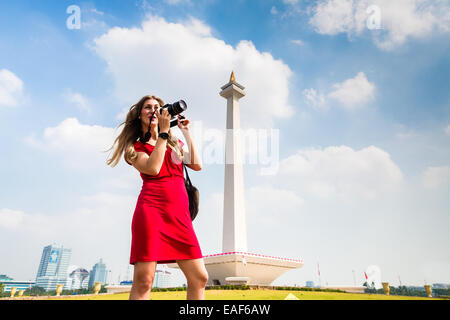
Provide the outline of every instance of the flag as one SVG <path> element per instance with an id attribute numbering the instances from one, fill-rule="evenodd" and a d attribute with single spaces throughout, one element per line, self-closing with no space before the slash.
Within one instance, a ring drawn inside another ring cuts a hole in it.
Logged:
<path id="1" fill-rule="evenodd" d="M 318 264 L 318 274 L 320 277 L 320 272 L 319 263 Z"/>
<path id="2" fill-rule="evenodd" d="M 368 276 L 367 276 L 366 272 L 364 272 L 366 280 L 368 280 Z"/>

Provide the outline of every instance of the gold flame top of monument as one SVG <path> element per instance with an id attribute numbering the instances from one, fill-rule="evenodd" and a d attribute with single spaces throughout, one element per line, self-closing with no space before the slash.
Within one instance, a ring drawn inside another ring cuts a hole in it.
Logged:
<path id="1" fill-rule="evenodd" d="M 229 82 L 236 82 L 234 71 L 232 71 Z"/>

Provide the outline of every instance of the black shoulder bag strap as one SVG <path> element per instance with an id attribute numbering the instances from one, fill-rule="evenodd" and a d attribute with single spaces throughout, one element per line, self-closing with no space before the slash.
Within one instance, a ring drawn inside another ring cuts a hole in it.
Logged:
<path id="1" fill-rule="evenodd" d="M 186 180 L 188 183 L 191 188 L 192 186 L 192 184 L 190 179 L 189 176 L 187 169 L 185 164 L 183 162 L 183 166 L 186 174 Z"/>
<path id="2" fill-rule="evenodd" d="M 196 217 L 198 213 L 199 205 L 199 194 L 198 189 L 194 186 L 193 186 L 189 177 L 188 171 L 185 164 L 183 162 L 184 169 L 186 173 L 185 184 L 185 185 L 189 200 L 189 209 L 192 222 Z"/>

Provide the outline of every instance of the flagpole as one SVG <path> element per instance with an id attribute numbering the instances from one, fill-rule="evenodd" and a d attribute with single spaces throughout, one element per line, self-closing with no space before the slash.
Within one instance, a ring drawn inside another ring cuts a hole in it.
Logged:
<path id="1" fill-rule="evenodd" d="M 353 271 L 352 269 L 354 283 L 354 286 L 356 286 L 355 273 L 354 269 Z"/>
<path id="2" fill-rule="evenodd" d="M 320 270 L 319 263 L 317 263 L 318 270 L 319 282 L 319 289 L 321 287 L 321 283 Z"/>

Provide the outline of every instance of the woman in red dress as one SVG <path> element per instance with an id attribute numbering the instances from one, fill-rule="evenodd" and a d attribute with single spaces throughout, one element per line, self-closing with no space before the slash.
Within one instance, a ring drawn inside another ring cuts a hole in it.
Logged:
<path id="1" fill-rule="evenodd" d="M 160 109 L 165 103 L 157 96 L 145 96 L 136 104 L 131 107 L 127 115 L 124 129 L 116 139 L 114 143 L 118 142 L 118 146 L 107 164 L 115 162 L 112 166 L 117 165 L 123 151 L 125 160 L 139 171 L 143 181 L 142 189 L 138 198 L 132 221 L 132 238 L 130 264 L 134 265 L 133 285 L 130 294 L 130 300 L 141 299 L 149 299 L 157 263 L 177 262 L 187 279 L 187 299 L 204 299 L 204 292 L 208 277 L 199 244 L 193 228 L 189 210 L 189 202 L 184 182 L 183 164 L 196 171 L 201 170 L 201 160 L 194 145 L 190 131 L 190 121 L 186 119 L 182 120 L 178 117 L 178 126 L 181 130 L 189 146 L 189 151 L 184 151 L 182 147 L 183 143 L 171 134 L 170 127 L 171 117 L 166 108 L 160 115 Z M 145 137 L 145 133 L 149 132 L 149 125 L 151 136 Z M 149 119 L 154 114 L 151 124 Z"/>

